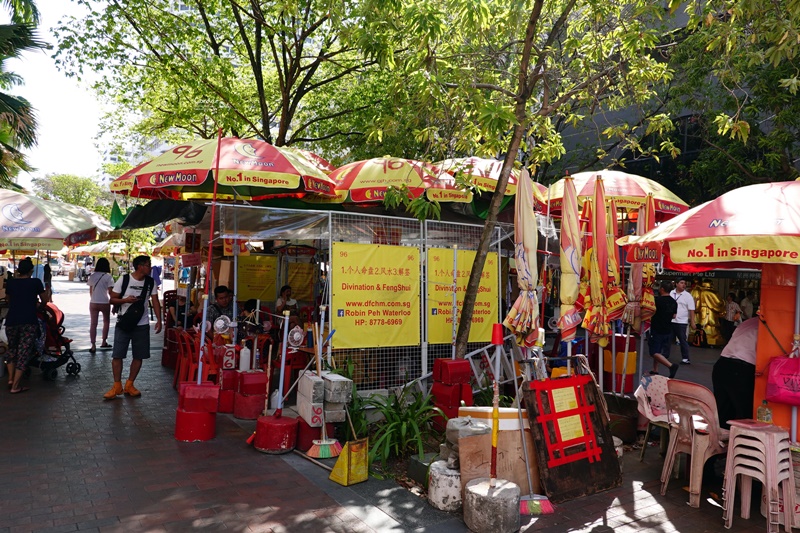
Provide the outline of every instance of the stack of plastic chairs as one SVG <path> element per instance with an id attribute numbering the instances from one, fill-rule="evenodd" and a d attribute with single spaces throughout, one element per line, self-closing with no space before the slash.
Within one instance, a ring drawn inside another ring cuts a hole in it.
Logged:
<path id="1" fill-rule="evenodd" d="M 741 518 L 748 519 L 750 515 L 752 480 L 756 479 L 762 483 L 767 505 L 767 528 L 770 533 L 778 533 L 781 523 L 780 494 L 783 498 L 783 523 L 786 531 L 791 531 L 794 516 L 795 502 L 795 486 L 788 431 L 772 425 L 747 419 L 729 421 L 731 428 L 723 491 L 725 528 L 731 529 L 737 480 L 740 475 L 741 495 Z"/>
<path id="2" fill-rule="evenodd" d="M 652 426 L 656 426 L 664 430 L 660 436 L 660 442 L 662 454 L 666 454 L 669 428 L 665 396 L 668 390 L 668 384 L 669 378 L 659 375 L 642 375 L 640 384 L 634 394 L 637 400 L 639 413 L 647 420 L 647 425 L 644 440 L 640 454 L 640 461 L 643 461 Z"/>

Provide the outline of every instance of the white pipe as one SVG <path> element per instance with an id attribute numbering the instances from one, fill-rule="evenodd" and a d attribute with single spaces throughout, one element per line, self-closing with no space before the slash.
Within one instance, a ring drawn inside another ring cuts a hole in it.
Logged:
<path id="1" fill-rule="evenodd" d="M 458 277 L 458 260 L 457 251 L 458 245 L 453 245 L 453 261 L 452 308 L 451 312 L 452 324 L 452 348 L 451 359 L 456 359 L 456 354 L 457 322 L 456 318 L 458 312 L 457 299 Z"/>

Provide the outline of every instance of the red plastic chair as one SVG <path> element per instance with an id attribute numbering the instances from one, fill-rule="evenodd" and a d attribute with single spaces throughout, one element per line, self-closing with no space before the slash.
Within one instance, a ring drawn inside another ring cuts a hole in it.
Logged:
<path id="1" fill-rule="evenodd" d="M 179 355 L 179 347 L 178 330 L 172 326 L 166 329 L 164 337 L 164 346 L 162 349 L 161 365 L 170 368 L 176 368 Z"/>

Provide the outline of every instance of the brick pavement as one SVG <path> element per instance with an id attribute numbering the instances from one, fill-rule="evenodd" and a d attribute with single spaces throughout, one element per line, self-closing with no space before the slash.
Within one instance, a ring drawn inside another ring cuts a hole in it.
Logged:
<path id="1" fill-rule="evenodd" d="M 55 301 L 67 314 L 67 335 L 75 339 L 76 356 L 83 367 L 80 377 L 67 377 L 61 368 L 57 381 L 47 382 L 35 370 L 30 380 L 31 391 L 15 397 L 0 389 L 0 410 L 3 414 L 0 439 L 0 533 L 23 531 L 323 531 L 434 531 L 442 533 L 466 530 L 459 514 L 441 513 L 390 480 L 375 480 L 344 488 L 327 480 L 327 472 L 294 455 L 274 456 L 257 453 L 244 442 L 254 425 L 219 414 L 216 439 L 206 443 L 179 443 L 173 439 L 176 393 L 171 387 L 171 371 L 160 366 L 157 349 L 145 364 L 137 384 L 144 396 L 138 399 L 122 398 L 105 403 L 100 396 L 111 385 L 109 352 L 88 353 L 88 292 L 85 285 L 57 280 Z M 721 482 L 708 476 L 700 509 L 687 507 L 686 480 L 673 480 L 666 496 L 659 495 L 660 458 L 656 448 L 648 451 L 645 462 L 639 463 L 637 453 L 627 453 L 623 460 L 623 485 L 617 489 L 558 505 L 556 514 L 540 517 L 523 517 L 524 531 L 620 531 L 697 532 L 722 530 L 722 510 L 713 500 Z M 692 367 L 682 367 L 678 377 L 708 384 L 716 350 L 694 350 Z M 755 509 L 750 520 L 735 519 L 733 531 L 764 531 L 766 522 Z M 153 346 L 161 346 L 154 335 Z"/>

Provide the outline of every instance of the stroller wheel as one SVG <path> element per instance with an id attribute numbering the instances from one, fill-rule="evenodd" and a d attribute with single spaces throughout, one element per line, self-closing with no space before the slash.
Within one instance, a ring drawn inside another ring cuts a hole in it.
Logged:
<path id="1" fill-rule="evenodd" d="M 51 368 L 44 371 L 43 370 L 43 375 L 45 380 L 52 381 L 56 380 L 58 376 L 58 372 L 56 368 Z"/>
<path id="2" fill-rule="evenodd" d="M 73 375 L 77 373 L 76 370 L 76 364 L 78 363 L 73 363 L 71 362 L 66 365 L 65 370 L 68 375 Z"/>
<path id="3" fill-rule="evenodd" d="M 75 369 L 74 374 L 77 375 L 81 372 L 81 364 L 79 363 L 74 363 L 75 365 Z"/>

